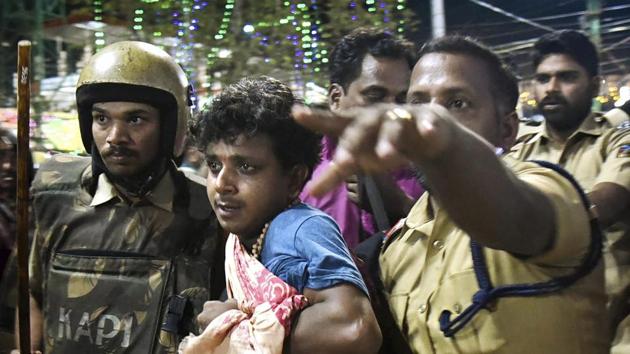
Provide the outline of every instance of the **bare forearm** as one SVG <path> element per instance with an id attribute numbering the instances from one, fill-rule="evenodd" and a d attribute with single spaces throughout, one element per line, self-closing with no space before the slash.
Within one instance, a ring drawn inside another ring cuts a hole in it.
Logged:
<path id="1" fill-rule="evenodd" d="M 607 227 L 618 221 L 623 213 L 627 211 L 630 204 L 630 194 L 627 189 L 614 183 L 605 182 L 597 184 L 593 187 L 592 191 L 588 193 L 588 196 L 591 201 L 596 207 L 599 222 L 602 227 Z"/>
<path id="2" fill-rule="evenodd" d="M 292 332 L 287 342 L 285 353 L 297 354 L 306 353 L 312 354 L 323 353 L 329 354 L 340 353 L 346 354 L 361 353 L 375 353 L 379 350 L 381 342 L 381 334 L 368 301 L 364 298 L 359 300 L 360 304 L 351 306 L 356 309 L 342 308 L 320 304 L 316 304 L 304 309 L 293 325 Z M 360 311 L 360 315 L 355 314 Z"/>
<path id="3" fill-rule="evenodd" d="M 41 346 L 43 339 L 43 315 L 39 306 L 36 300 L 31 296 L 30 299 L 30 337 L 31 351 L 37 351 L 42 349 Z M 16 312 L 15 331 L 15 338 L 16 342 L 15 344 L 19 349 L 19 317 Z"/>
<path id="4" fill-rule="evenodd" d="M 476 240 L 486 246 L 525 255 L 536 255 L 544 251 L 549 245 L 553 237 L 554 229 L 553 211 L 550 203 L 543 194 L 522 182 L 506 169 L 488 144 L 469 131 L 456 126 L 451 144 L 436 158 L 415 160 L 425 174 L 438 203 L 446 210 L 457 225 L 467 232 Z"/>

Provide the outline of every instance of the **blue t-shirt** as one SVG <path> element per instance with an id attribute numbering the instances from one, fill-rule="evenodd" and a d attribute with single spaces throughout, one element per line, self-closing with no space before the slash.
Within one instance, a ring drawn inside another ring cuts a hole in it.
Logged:
<path id="1" fill-rule="evenodd" d="M 331 217 L 319 210 L 302 203 L 279 214 L 273 219 L 269 227 L 265 238 L 261 256 L 261 261 L 267 269 L 302 293 L 304 288 L 318 290 L 328 288 L 343 283 L 348 283 L 357 287 L 367 295 L 368 291 L 343 239 L 338 226 Z"/>

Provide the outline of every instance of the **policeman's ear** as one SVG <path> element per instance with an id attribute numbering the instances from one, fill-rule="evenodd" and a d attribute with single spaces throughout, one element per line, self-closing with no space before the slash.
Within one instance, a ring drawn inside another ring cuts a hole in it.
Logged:
<path id="1" fill-rule="evenodd" d="M 291 199 L 291 201 L 295 200 L 299 195 L 305 183 L 309 173 L 308 167 L 304 164 L 300 164 L 292 167 L 289 171 L 289 196 Z"/>
<path id="2" fill-rule="evenodd" d="M 330 85 L 328 92 L 328 96 L 329 106 L 331 110 L 333 112 L 339 109 L 340 103 L 341 98 L 345 95 L 345 90 L 340 84 L 334 83 Z"/>
<path id="3" fill-rule="evenodd" d="M 500 140 L 499 145 L 506 153 L 511 148 L 515 141 L 518 133 L 519 121 L 517 113 L 514 110 L 508 113 L 503 115 L 500 120 L 500 134 L 499 138 Z"/>
<path id="4" fill-rule="evenodd" d="M 602 76 L 596 75 L 591 78 L 589 85 L 590 85 L 591 95 L 591 97 L 594 98 L 598 96 L 599 94 L 601 84 L 603 80 Z"/>

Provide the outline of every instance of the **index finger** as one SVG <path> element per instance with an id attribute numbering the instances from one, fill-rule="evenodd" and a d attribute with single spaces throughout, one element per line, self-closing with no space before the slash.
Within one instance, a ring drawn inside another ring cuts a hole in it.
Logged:
<path id="1" fill-rule="evenodd" d="M 294 105 L 292 108 L 292 114 L 296 122 L 305 127 L 314 131 L 320 132 L 324 134 L 336 137 L 340 136 L 351 121 L 349 117 L 342 115 L 336 114 L 328 110 L 310 108 L 302 105 Z"/>

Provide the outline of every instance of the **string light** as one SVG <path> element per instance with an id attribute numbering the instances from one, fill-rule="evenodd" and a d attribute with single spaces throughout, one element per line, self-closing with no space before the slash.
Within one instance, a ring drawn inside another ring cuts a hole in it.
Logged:
<path id="1" fill-rule="evenodd" d="M 312 39 L 313 37 L 312 52 L 313 52 L 312 59 L 315 64 L 313 69 L 314 73 L 319 73 L 321 70 L 322 55 L 320 52 L 323 48 L 320 41 L 321 35 L 320 31 L 321 23 L 318 15 L 313 22 L 311 29 Z M 312 5 L 311 7 L 317 15 L 319 12 L 319 8 L 317 0 L 311 0 Z"/>
<path id="2" fill-rule="evenodd" d="M 358 18 L 356 14 L 356 10 L 357 4 L 354 0 L 350 2 L 348 6 L 351 20 L 355 22 Z"/>
<path id="3" fill-rule="evenodd" d="M 132 29 L 138 33 L 143 30 L 143 24 L 142 26 L 143 20 L 144 10 L 141 8 L 137 8 L 134 12 L 133 25 Z"/>
<path id="4" fill-rule="evenodd" d="M 400 15 L 397 27 L 397 32 L 400 34 L 404 33 L 405 29 L 405 22 L 403 14 L 403 12 L 405 9 L 405 0 L 397 0 L 396 10 L 398 11 Z"/>
<path id="5" fill-rule="evenodd" d="M 102 22 L 103 18 L 103 9 L 102 0 L 93 0 L 94 15 L 93 18 L 95 22 Z M 94 41 L 95 50 L 98 51 L 105 46 L 105 36 L 104 32 L 100 31 L 95 31 L 94 36 L 95 40 Z"/>
<path id="6" fill-rule="evenodd" d="M 222 19 L 219 28 L 217 32 L 213 38 L 220 44 L 224 40 L 230 26 L 231 19 L 234 7 L 234 0 L 227 0 L 225 5 Z M 210 51 L 207 55 L 207 61 L 208 67 L 212 67 L 215 63 L 218 57 L 218 54 L 220 50 L 219 45 L 214 45 Z"/>
<path id="7" fill-rule="evenodd" d="M 365 0 L 365 4 L 367 5 L 367 9 L 368 13 L 372 13 L 376 12 L 375 0 Z"/>
<path id="8" fill-rule="evenodd" d="M 389 23 L 390 21 L 389 15 L 390 11 L 387 7 L 387 5 L 385 1 L 383 0 L 379 0 L 378 4 L 378 8 L 383 12 L 383 22 L 385 23 Z"/>

